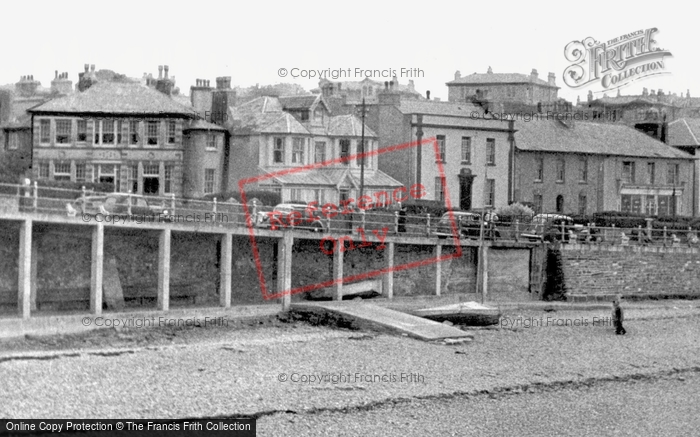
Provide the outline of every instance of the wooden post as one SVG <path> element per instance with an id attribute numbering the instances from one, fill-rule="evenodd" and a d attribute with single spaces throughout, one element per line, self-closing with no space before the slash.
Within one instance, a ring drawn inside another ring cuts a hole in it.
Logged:
<path id="1" fill-rule="evenodd" d="M 37 304 L 36 300 L 37 296 L 37 286 L 38 264 L 39 242 L 38 235 L 33 235 L 32 238 L 31 266 L 30 271 L 30 282 L 31 286 L 30 295 L 30 303 L 31 311 L 37 311 Z"/>
<path id="2" fill-rule="evenodd" d="M 489 246 L 483 246 L 482 250 L 483 254 L 482 273 L 482 302 L 485 301 L 488 296 L 488 258 Z"/>
<path id="3" fill-rule="evenodd" d="M 437 261 L 436 264 L 436 293 L 435 291 L 436 296 L 441 296 L 441 279 L 442 263 L 439 259 L 441 256 L 442 246 L 439 242 L 435 247 L 435 252 Z"/>
<path id="4" fill-rule="evenodd" d="M 232 267 L 232 234 L 227 233 L 222 236 L 221 246 L 220 267 L 220 288 L 219 292 L 220 296 L 220 306 L 227 308 L 231 306 Z"/>
<path id="5" fill-rule="evenodd" d="M 97 223 L 92 232 L 91 271 L 90 294 L 90 308 L 91 314 L 98 315 L 102 314 L 103 290 L 103 275 L 104 253 L 104 227 L 103 223 Z"/>
<path id="6" fill-rule="evenodd" d="M 20 226 L 19 268 L 18 283 L 18 309 L 23 319 L 29 319 L 31 312 L 31 281 L 32 229 L 33 223 L 31 219 L 27 219 L 22 222 Z"/>
<path id="7" fill-rule="evenodd" d="M 483 299 L 483 287 L 482 289 L 483 281 L 483 276 L 482 272 L 483 264 L 483 245 L 480 244 L 477 248 L 477 255 L 476 259 L 477 263 L 476 268 L 476 278 L 475 291 L 479 297 L 481 303 L 483 304 L 484 300 Z"/>
<path id="8" fill-rule="evenodd" d="M 393 299 L 393 291 L 394 279 L 393 274 L 395 247 L 395 242 L 388 242 L 384 251 L 386 263 L 386 269 L 388 270 L 383 276 L 383 283 L 382 285 L 383 291 L 388 299 Z"/>
<path id="9" fill-rule="evenodd" d="M 163 311 L 169 311 L 169 292 L 170 270 L 171 233 L 171 229 L 167 228 L 162 230 L 159 237 L 158 271 L 158 284 L 157 309 Z"/>
<path id="10" fill-rule="evenodd" d="M 284 292 L 282 299 L 282 306 L 284 311 L 289 310 L 291 305 L 291 294 L 289 294 L 292 284 L 292 261 L 293 235 L 290 230 L 283 230 L 283 237 L 278 240 L 277 288 L 277 293 Z"/>
<path id="11" fill-rule="evenodd" d="M 343 294 L 343 281 L 342 283 L 343 275 L 343 267 L 344 249 L 345 239 L 339 238 L 336 247 L 336 251 L 334 252 L 333 265 L 333 277 L 335 281 L 337 281 L 334 285 L 335 292 L 334 295 L 334 300 L 342 300 Z"/>

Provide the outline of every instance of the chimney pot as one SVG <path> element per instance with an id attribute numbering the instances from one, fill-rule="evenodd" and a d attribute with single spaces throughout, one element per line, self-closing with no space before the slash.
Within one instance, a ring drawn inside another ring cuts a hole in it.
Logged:
<path id="1" fill-rule="evenodd" d="M 166 65 L 164 67 L 164 78 L 167 79 L 168 79 L 169 75 L 169 67 L 170 66 Z"/>
<path id="2" fill-rule="evenodd" d="M 493 70 L 492 70 L 491 66 L 489 66 L 487 72 L 487 74 L 493 74 Z"/>
<path id="3" fill-rule="evenodd" d="M 428 89 L 426 92 L 426 99 L 429 100 L 430 100 L 430 92 Z"/>
<path id="4" fill-rule="evenodd" d="M 84 64 L 84 71 L 87 73 L 89 70 L 89 64 Z"/>
<path id="5" fill-rule="evenodd" d="M 454 79 L 457 80 L 461 78 L 461 72 L 458 70 L 457 70 L 454 75 Z"/>
<path id="6" fill-rule="evenodd" d="M 158 67 L 159 74 L 158 79 L 162 79 L 163 67 L 164 66 L 160 65 Z"/>
<path id="7" fill-rule="evenodd" d="M 387 89 L 389 88 L 388 81 L 385 81 L 384 83 L 385 87 L 385 90 L 389 90 Z"/>
<path id="8" fill-rule="evenodd" d="M 55 70 L 55 79 L 58 79 L 58 70 Z"/>
<path id="9" fill-rule="evenodd" d="M 95 70 L 95 64 L 91 64 L 90 68 L 93 73 Z"/>

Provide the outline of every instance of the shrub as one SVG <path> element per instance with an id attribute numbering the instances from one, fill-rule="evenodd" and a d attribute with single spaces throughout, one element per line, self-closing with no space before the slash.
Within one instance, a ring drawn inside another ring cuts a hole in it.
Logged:
<path id="1" fill-rule="evenodd" d="M 529 207 L 523 204 L 519 203 L 513 203 L 496 211 L 500 222 L 505 223 L 511 223 L 517 220 L 521 222 L 529 222 L 534 215 L 534 211 Z"/>

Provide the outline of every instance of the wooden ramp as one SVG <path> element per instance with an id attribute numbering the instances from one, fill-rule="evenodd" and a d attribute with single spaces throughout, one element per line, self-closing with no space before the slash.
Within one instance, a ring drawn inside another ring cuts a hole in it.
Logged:
<path id="1" fill-rule="evenodd" d="M 460 329 L 430 320 L 361 301 L 334 301 L 330 302 L 314 302 L 292 303 L 290 312 L 306 316 L 327 317 L 336 319 L 347 325 L 353 325 L 359 327 L 363 325 L 370 325 L 405 334 L 412 337 L 427 341 L 450 339 L 473 339 L 473 333 L 464 331 Z"/>
<path id="2" fill-rule="evenodd" d="M 462 302 L 460 303 L 437 307 L 426 308 L 412 311 L 412 314 L 439 322 L 448 321 L 457 324 L 476 326 L 494 325 L 499 323 L 501 314 L 498 309 L 482 305 L 475 302 Z"/>

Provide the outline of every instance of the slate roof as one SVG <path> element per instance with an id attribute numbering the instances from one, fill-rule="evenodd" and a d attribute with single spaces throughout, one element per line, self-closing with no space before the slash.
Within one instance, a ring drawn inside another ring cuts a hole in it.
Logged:
<path id="1" fill-rule="evenodd" d="M 93 85 L 86 91 L 54 99 L 35 108 L 30 111 L 38 114 L 45 113 L 84 113 L 102 114 L 175 115 L 186 117 L 194 117 L 193 111 L 160 92 L 140 84 L 124 83 L 102 82 Z"/>
<path id="2" fill-rule="evenodd" d="M 558 87 L 551 85 L 546 81 L 538 78 L 533 80 L 531 76 L 518 73 L 473 73 L 473 74 L 456 79 L 446 83 L 448 86 L 453 85 L 473 84 L 477 85 L 494 84 L 515 84 L 532 83 L 543 86 L 558 88 Z"/>
<path id="3" fill-rule="evenodd" d="M 327 132 L 331 136 L 360 137 L 362 134 L 362 121 L 357 117 L 353 115 L 341 115 L 337 116 L 332 116 L 330 120 Z M 365 128 L 364 133 L 366 137 L 375 137 L 377 136 L 365 123 Z"/>
<path id="4" fill-rule="evenodd" d="M 212 131 L 210 130 L 223 131 L 227 131 L 227 129 L 221 126 L 206 121 L 202 119 L 194 119 L 189 122 L 183 130 L 185 131 L 196 130 L 205 130 Z"/>
<path id="5" fill-rule="evenodd" d="M 700 119 L 687 119 L 682 119 L 676 120 L 668 124 L 668 143 L 672 146 L 700 146 Z"/>
<path id="6" fill-rule="evenodd" d="M 360 187 L 360 177 L 348 168 L 327 167 L 312 170 L 302 171 L 281 175 L 277 175 L 272 178 L 275 182 L 285 185 L 302 186 L 319 186 L 334 187 L 341 186 L 345 181 L 349 186 Z M 364 183 L 365 188 L 379 188 L 398 187 L 403 185 L 385 173 L 379 170 L 366 171 Z M 261 169 L 262 174 L 266 172 Z"/>
<path id="7" fill-rule="evenodd" d="M 469 103 L 457 103 L 427 100 L 401 100 L 400 104 L 398 108 L 403 114 L 419 114 L 442 115 L 470 117 L 473 111 L 483 115 L 483 109 L 479 106 Z"/>
<path id="8" fill-rule="evenodd" d="M 321 95 L 309 94 L 311 95 L 304 95 L 282 96 L 278 97 L 278 99 L 284 109 L 311 109 L 318 99 L 318 101 L 322 101 Z"/>
<path id="9" fill-rule="evenodd" d="M 633 128 L 618 124 L 607 124 L 577 121 L 570 127 L 558 120 L 533 120 L 529 122 L 516 122 L 515 128 L 517 132 L 515 134 L 516 146 L 519 150 L 537 152 L 581 153 L 603 155 L 658 158 L 694 159 L 692 156 L 653 138 Z"/>
<path id="10" fill-rule="evenodd" d="M 323 136 L 361 136 L 361 121 L 356 117 L 351 115 L 331 116 L 328 128 L 310 125 L 308 128 L 288 112 L 284 111 L 280 98 L 272 97 L 260 97 L 242 105 L 229 108 L 229 119 L 227 126 L 232 128 L 232 135 L 275 134 L 293 134 Z M 365 124 L 365 136 L 370 137 L 376 137 L 375 133 Z"/>

